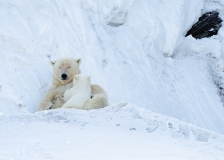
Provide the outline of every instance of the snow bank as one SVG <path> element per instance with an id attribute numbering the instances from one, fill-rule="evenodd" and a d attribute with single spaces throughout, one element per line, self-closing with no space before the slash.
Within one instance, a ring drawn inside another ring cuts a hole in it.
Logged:
<path id="1" fill-rule="evenodd" d="M 224 155 L 224 136 L 198 127 L 197 126 L 185 123 L 173 118 L 151 112 L 147 109 L 138 107 L 125 103 L 118 103 L 102 109 L 89 111 L 72 109 L 68 110 L 64 109 L 59 109 L 39 112 L 31 115 L 21 115 L 0 117 L 0 140 L 2 145 L 0 145 L 0 159 L 17 159 L 18 157 L 22 159 L 74 159 L 74 157 L 80 159 L 126 159 L 135 160 L 141 158 L 142 160 L 153 159 L 221 159 Z"/>
<path id="2" fill-rule="evenodd" d="M 25 121 L 23 122 L 29 121 L 33 122 L 38 121 L 54 123 L 70 123 L 79 122 L 87 125 L 104 125 L 105 120 L 111 123 L 117 123 L 116 126 L 121 126 L 128 130 L 132 130 L 145 129 L 145 131 L 149 133 L 156 132 L 159 134 L 169 135 L 175 138 L 188 139 L 197 141 L 204 142 L 216 141 L 221 143 L 224 142 L 224 136 L 216 133 L 196 126 L 191 124 L 186 123 L 176 119 L 159 114 L 151 112 L 150 110 L 125 103 L 118 103 L 120 104 L 115 104 L 108 107 L 104 109 L 87 111 L 83 110 L 79 110 L 73 109 L 68 111 L 67 109 L 57 109 L 49 111 L 50 110 L 35 113 L 34 116 L 32 115 L 29 116 L 25 115 L 10 117 L 11 121 Z M 103 116 L 97 116 L 101 114 Z M 133 124 L 132 121 L 136 121 Z M 7 122 L 7 117 L 5 119 Z"/>
<path id="3" fill-rule="evenodd" d="M 119 0 L 112 1 L 100 0 L 96 2 L 91 0 L 77 1 L 58 1 L 50 2 L 46 0 L 40 2 L 25 0 L 20 1 L 0 2 L 0 52 L 1 56 L 0 63 L 0 73 L 2 77 L 0 81 L 0 112 L 7 115 L 18 114 L 25 112 L 35 112 L 40 101 L 51 84 L 52 70 L 49 61 L 64 56 L 81 57 L 83 61 L 81 68 L 82 72 L 92 77 L 92 82 L 102 85 L 108 93 L 110 104 L 122 101 L 138 105 L 156 112 L 182 120 L 219 133 L 224 133 L 224 111 L 218 89 L 214 82 L 209 65 L 210 60 L 206 56 L 204 45 L 200 45 L 198 41 L 188 44 L 190 37 L 183 38 L 187 31 L 197 20 L 201 13 L 211 9 L 222 10 L 222 1 L 218 4 L 213 1 L 198 1 L 190 0 L 171 1 L 167 0 L 161 1 L 144 0 L 140 1 L 127 0 L 123 1 Z M 218 40 L 208 40 L 214 42 L 216 49 L 211 50 L 212 54 L 222 54 L 222 47 L 218 44 L 222 37 Z"/>

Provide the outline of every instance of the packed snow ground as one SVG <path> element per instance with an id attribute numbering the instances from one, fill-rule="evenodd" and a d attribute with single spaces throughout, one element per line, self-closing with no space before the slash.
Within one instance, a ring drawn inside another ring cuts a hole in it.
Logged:
<path id="1" fill-rule="evenodd" d="M 152 159 L 202 159 L 206 160 L 211 159 L 220 159 L 224 157 L 224 136 L 186 123 L 181 122 L 178 120 L 154 113 L 146 109 L 122 103 L 98 110 L 86 111 L 72 109 L 70 110 L 62 109 L 58 110 L 45 111 L 34 114 L 17 116 L 3 117 L 0 118 L 0 137 L 1 142 L 0 149 L 0 159 L 52 159 L 56 160 L 83 159 L 81 160 L 90 159 L 96 160 L 105 159 L 115 159 L 122 160 L 126 159 L 130 160 L 135 159 L 139 159 L 143 160 Z"/>
<path id="2" fill-rule="evenodd" d="M 0 76 L 0 138 L 0 159 L 73 159 L 72 156 L 89 159 L 95 157 L 99 159 L 120 159 L 145 159 L 149 158 L 160 159 L 168 158 L 173 159 L 222 159 L 223 155 L 224 113 L 223 100 L 220 96 L 220 87 L 224 88 L 223 83 L 224 60 L 223 50 L 224 28 L 222 27 L 217 35 L 207 39 L 196 40 L 190 36 L 184 37 L 187 31 L 197 20 L 202 13 L 214 10 L 220 12 L 220 16 L 224 21 L 223 0 L 197 0 L 165 0 L 161 1 L 145 0 L 107 0 L 47 1 L 14 0 L 8 1 L 0 0 Z M 103 86 L 108 94 L 110 106 L 104 109 L 91 111 L 65 110 L 55 110 L 36 113 L 39 103 L 51 84 L 52 72 L 50 62 L 64 56 L 71 56 L 75 58 L 82 58 L 81 71 L 85 74 L 91 76 L 92 82 Z M 128 103 L 122 110 L 116 104 L 120 102 Z M 139 111 L 146 113 L 138 117 Z M 169 119 L 174 123 L 168 124 Z M 138 106 L 133 108 L 130 104 Z M 159 114 L 152 114 L 151 111 Z"/>

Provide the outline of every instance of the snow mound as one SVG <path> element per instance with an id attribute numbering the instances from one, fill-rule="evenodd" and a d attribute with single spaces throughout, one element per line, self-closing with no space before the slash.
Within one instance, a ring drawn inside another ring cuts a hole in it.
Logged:
<path id="1" fill-rule="evenodd" d="M 44 111 L 34 114 L 36 119 L 37 118 L 42 121 L 53 122 L 59 122 L 66 123 L 80 121 L 85 124 L 90 124 L 101 125 L 105 119 L 108 121 L 115 121 L 117 122 L 121 121 L 125 121 L 126 124 L 118 123 L 118 125 L 125 125 L 129 126 L 129 129 L 138 129 L 139 127 L 138 123 L 141 123 L 140 128 L 141 130 L 145 125 L 145 130 L 150 133 L 155 131 L 164 134 L 169 134 L 174 137 L 177 137 L 187 139 L 193 139 L 199 141 L 207 142 L 215 139 L 224 141 L 224 136 L 196 126 L 188 123 L 182 122 L 180 120 L 165 116 L 160 114 L 154 113 L 149 110 L 144 108 L 140 108 L 126 103 L 118 103 L 120 104 L 113 105 L 105 108 L 105 109 L 86 111 L 72 109 L 72 111 L 64 109 L 63 110 L 59 109 L 58 110 Z M 132 126 L 130 121 L 133 121 L 138 121 L 137 125 L 134 122 Z"/>
<path id="2" fill-rule="evenodd" d="M 224 141 L 224 136 L 185 122 L 181 122 L 180 120 L 169 117 L 159 114 L 150 111 L 150 110 L 125 103 L 120 103 L 115 105 L 109 106 L 103 109 L 86 111 L 85 110 L 67 109 L 61 109 L 49 110 L 38 112 L 34 114 L 27 115 L 7 116 L 1 115 L 1 122 L 7 123 L 8 122 L 26 122 L 31 123 L 39 121 L 39 122 L 56 123 L 79 123 L 99 126 L 105 124 L 105 120 L 109 122 L 108 128 L 112 124 L 116 122 L 118 126 L 127 126 L 124 128 L 132 130 L 143 129 L 149 133 L 153 132 L 157 132 L 160 134 L 167 134 L 177 138 L 192 139 L 198 141 L 207 142 L 216 139 Z M 132 125 L 132 121 L 138 121 L 134 122 Z"/>
<path id="3" fill-rule="evenodd" d="M 0 129 L 4 132 L 0 132 L 0 140 L 3 145 L 0 146 L 0 158 L 4 159 L 18 157 L 25 159 L 29 158 L 36 159 L 58 159 L 62 158 L 70 159 L 74 156 L 84 160 L 96 154 L 92 159 L 100 159 L 107 158 L 111 159 L 116 158 L 120 159 L 124 158 L 133 159 L 140 159 L 138 158 L 147 159 L 150 157 L 156 159 L 163 159 L 165 157 L 169 159 L 184 159 L 195 158 L 218 159 L 224 156 L 224 136 L 181 121 L 173 118 L 151 112 L 150 110 L 125 103 L 120 103 L 102 109 L 89 111 L 72 109 L 58 109 L 38 112 L 34 114 L 27 115 L 7 116 L 0 116 Z"/>

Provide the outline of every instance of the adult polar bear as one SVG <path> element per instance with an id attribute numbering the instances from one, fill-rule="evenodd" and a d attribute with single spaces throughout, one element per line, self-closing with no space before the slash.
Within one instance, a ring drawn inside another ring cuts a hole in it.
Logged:
<path id="1" fill-rule="evenodd" d="M 63 57 L 65 58 L 61 58 L 54 62 L 52 62 L 53 68 L 53 78 L 51 87 L 49 89 L 40 104 L 38 109 L 39 111 L 43 110 L 59 108 L 64 104 L 63 97 L 65 91 L 71 88 L 72 88 L 73 84 L 72 82 L 75 75 L 79 74 L 80 73 L 80 69 L 81 59 L 76 59 L 69 57 Z M 108 105 L 108 102 L 106 93 L 103 88 L 98 85 L 92 84 L 91 87 L 91 99 L 88 100 L 83 109 L 95 109 L 102 108 Z"/>

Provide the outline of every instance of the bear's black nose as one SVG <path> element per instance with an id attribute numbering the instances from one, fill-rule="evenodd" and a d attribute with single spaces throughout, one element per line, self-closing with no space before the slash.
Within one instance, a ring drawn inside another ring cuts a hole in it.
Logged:
<path id="1" fill-rule="evenodd" d="M 64 80 L 68 77 L 67 76 L 66 74 L 62 74 L 61 76 L 62 80 Z"/>

